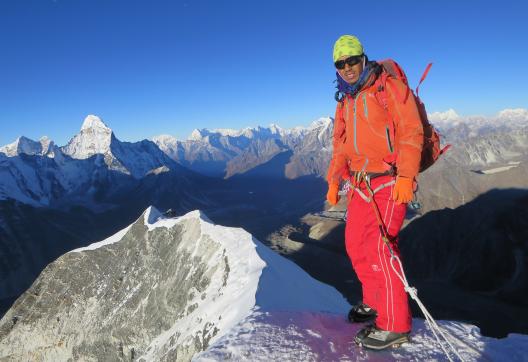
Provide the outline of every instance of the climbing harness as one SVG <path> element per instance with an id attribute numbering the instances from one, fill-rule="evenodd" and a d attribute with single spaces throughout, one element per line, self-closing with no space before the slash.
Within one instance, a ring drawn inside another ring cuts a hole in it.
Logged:
<path id="1" fill-rule="evenodd" d="M 416 288 L 409 285 L 405 274 L 403 270 L 403 266 L 399 257 L 395 254 L 391 245 L 394 241 L 395 237 L 390 236 L 384 223 L 379 209 L 374 197 L 377 192 L 384 188 L 394 184 L 396 180 L 382 184 L 373 190 L 371 186 L 371 179 L 385 174 L 370 174 L 366 172 L 355 172 L 352 178 L 353 182 L 347 181 L 344 188 L 349 194 L 349 202 L 354 192 L 357 192 L 367 203 L 371 203 L 373 207 L 379 227 L 381 236 L 388 249 L 391 256 L 390 263 L 393 270 L 399 278 L 404 286 L 405 291 L 409 294 L 412 299 L 415 300 L 425 317 L 427 324 L 449 361 L 454 362 L 450 354 L 440 339 L 440 335 L 460 361 L 465 361 L 449 340 L 447 336 L 454 339 L 447 331 L 443 331 L 418 297 Z M 367 196 L 360 190 L 359 185 L 364 182 L 369 195 Z M 399 263 L 401 274 L 397 269 L 394 264 L 395 262 Z M 387 176 L 389 173 L 385 173 Z"/>

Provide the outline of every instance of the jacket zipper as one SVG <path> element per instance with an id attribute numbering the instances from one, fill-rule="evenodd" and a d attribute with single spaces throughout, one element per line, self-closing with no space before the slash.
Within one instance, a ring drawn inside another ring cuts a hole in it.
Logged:
<path id="1" fill-rule="evenodd" d="M 393 149 L 392 144 L 390 139 L 390 135 L 389 126 L 386 126 L 386 137 L 388 148 L 391 154 L 392 152 L 393 154 Z"/>
<path id="2" fill-rule="evenodd" d="M 362 98 L 363 98 L 364 114 L 367 119 L 368 119 L 368 108 L 366 100 L 366 96 L 365 93 L 363 93 Z"/>
<path id="3" fill-rule="evenodd" d="M 359 156 L 359 150 L 357 144 L 357 116 L 356 112 L 357 108 L 357 99 L 359 95 L 359 93 L 354 99 L 353 115 L 354 117 L 353 123 L 354 131 L 354 147 L 357 155 L 358 154 Z"/>
<path id="4" fill-rule="evenodd" d="M 345 97 L 345 120 L 348 121 L 349 117 L 348 119 L 349 113 L 349 102 L 350 104 L 348 97 Z"/>

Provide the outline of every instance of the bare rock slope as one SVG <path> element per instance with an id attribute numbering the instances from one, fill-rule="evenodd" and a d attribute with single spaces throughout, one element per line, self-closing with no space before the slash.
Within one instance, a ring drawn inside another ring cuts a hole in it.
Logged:
<path id="1" fill-rule="evenodd" d="M 336 290 L 311 278 L 293 263 L 275 254 L 242 229 L 214 225 L 198 210 L 179 218 L 167 218 L 151 207 L 134 223 L 106 240 L 67 253 L 48 266 L 34 283 L 15 303 L 0 322 L 0 360 L 70 360 L 99 361 L 103 360 L 188 361 L 257 309 L 262 311 L 308 309 L 345 312 L 349 305 Z"/>

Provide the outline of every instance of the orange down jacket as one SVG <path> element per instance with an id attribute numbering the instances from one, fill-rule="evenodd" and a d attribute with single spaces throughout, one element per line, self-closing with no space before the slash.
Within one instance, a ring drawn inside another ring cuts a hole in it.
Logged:
<path id="1" fill-rule="evenodd" d="M 395 162 L 398 175 L 413 178 L 418 175 L 423 141 L 423 129 L 414 96 L 405 83 L 398 79 L 389 77 L 385 85 L 387 102 L 387 111 L 379 101 L 379 81 L 361 90 L 354 99 L 348 94 L 342 102 L 338 102 L 335 115 L 333 135 L 333 153 L 328 172 L 327 179 L 330 184 L 340 183 L 341 178 L 346 177 L 347 173 L 355 171 L 384 172 L 391 168 L 388 162 Z M 399 98 L 403 94 L 408 94 L 405 101 Z M 389 122 L 393 122 L 392 135 Z"/>

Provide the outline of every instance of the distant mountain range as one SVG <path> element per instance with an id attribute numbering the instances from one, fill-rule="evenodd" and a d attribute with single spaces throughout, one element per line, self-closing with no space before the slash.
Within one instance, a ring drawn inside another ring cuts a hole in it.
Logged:
<path id="1" fill-rule="evenodd" d="M 96 210 L 104 210 L 113 205 L 112 200 L 136 187 L 141 180 L 150 174 L 156 174 L 167 172 L 175 173 L 184 178 L 191 178 L 196 175 L 173 160 L 161 151 L 153 142 L 146 140 L 134 143 L 119 141 L 111 130 L 97 116 L 87 116 L 79 133 L 72 138 L 66 146 L 58 147 L 50 140 L 44 137 L 38 142 L 22 137 L 18 138 L 15 142 L 0 148 L 0 199 L 14 199 L 33 206 L 59 207 L 81 205 Z"/>
<path id="2" fill-rule="evenodd" d="M 420 189 L 417 194 L 424 207 L 423 212 L 448 207 L 453 208 L 463 205 L 478 196 L 493 189 L 516 188 L 528 188 L 528 109 L 511 109 L 499 112 L 496 116 L 490 118 L 480 117 L 460 117 L 453 111 L 431 115 L 431 119 L 443 135 L 445 142 L 451 144 L 452 148 L 431 168 L 419 176 Z"/>
<path id="3" fill-rule="evenodd" d="M 285 166 L 283 177 L 294 178 L 309 174 L 323 174 L 327 166 L 327 162 L 318 162 L 314 159 L 329 160 L 331 149 L 332 118 L 321 118 L 306 128 L 298 127 L 291 129 L 283 129 L 276 125 L 271 125 L 267 128 L 259 127 L 240 130 L 219 129 L 215 130 L 197 129 L 192 132 L 188 140 L 179 141 L 170 136 L 160 136 L 153 138 L 154 142 L 168 155 L 181 164 L 200 173 L 212 176 L 229 178 L 234 175 L 243 173 L 255 167 L 268 161 L 278 154 L 289 150 L 293 152 L 293 156 Z"/>
<path id="4" fill-rule="evenodd" d="M 90 115 L 86 118 L 79 133 L 72 138 L 66 146 L 59 147 L 46 136 L 37 141 L 21 137 L 11 144 L 0 147 L 0 199 L 12 198 L 34 206 L 60 206 L 75 203 L 95 208 L 105 208 L 104 202 L 127 189 L 126 185 L 150 174 L 157 174 L 169 171 L 191 178 L 201 175 L 224 178 L 242 175 L 269 162 L 280 154 L 284 155 L 281 162 L 268 169 L 269 176 L 293 179 L 308 175 L 324 176 L 331 156 L 332 118 L 321 118 L 309 126 L 284 129 L 276 125 L 239 130 L 221 129 L 213 130 L 195 129 L 187 140 L 181 141 L 171 136 L 164 135 L 133 143 L 120 141 L 99 117 Z M 528 109 L 507 109 L 492 117 L 460 117 L 452 110 L 442 113 L 434 113 L 430 115 L 431 120 L 444 136 L 444 140 L 454 146 L 444 158 L 450 167 L 454 164 L 477 172 L 490 173 L 517 167 L 528 151 Z"/>
<path id="5" fill-rule="evenodd" d="M 481 116 L 460 116 L 452 109 L 445 112 L 436 112 L 429 115 L 429 120 L 448 138 L 452 141 L 466 139 L 478 136 L 482 136 L 490 132 L 494 132 L 498 130 L 518 130 L 526 128 L 528 120 L 528 109 L 520 108 L 515 109 L 506 109 L 498 113 L 494 116 L 489 117 Z"/>
<path id="6" fill-rule="evenodd" d="M 282 129 L 277 126 L 248 128 L 241 131 L 227 130 L 195 130 L 188 141 L 178 141 L 169 136 L 154 137 L 154 142 L 147 140 L 135 143 L 123 142 L 117 139 L 113 131 L 105 125 L 99 117 L 90 115 L 85 120 L 79 133 L 72 138 L 66 146 L 59 147 L 46 137 L 37 142 L 21 136 L 13 143 L 0 148 L 0 200 L 10 198 L 35 206 L 46 206 L 51 207 L 78 204 L 96 209 L 104 208 L 106 202 L 116 195 L 124 192 L 147 175 L 168 172 L 176 173 L 183 177 L 196 178 L 201 174 L 208 176 L 229 177 L 242 174 L 269 161 L 280 153 L 293 151 L 293 155 L 279 174 L 288 178 L 294 178 L 305 175 L 324 173 L 330 156 L 331 118 L 320 119 L 307 128 Z"/>

